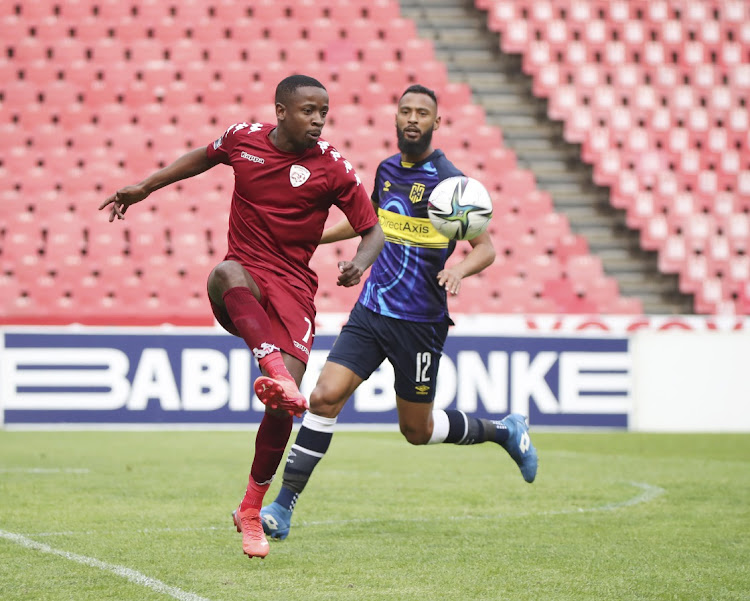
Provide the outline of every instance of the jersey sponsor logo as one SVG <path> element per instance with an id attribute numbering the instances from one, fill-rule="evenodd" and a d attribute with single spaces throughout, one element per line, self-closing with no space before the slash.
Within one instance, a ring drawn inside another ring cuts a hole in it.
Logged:
<path id="1" fill-rule="evenodd" d="M 223 137 L 225 136 L 221 135 L 223 136 L 214 141 L 213 145 L 213 149 L 216 150 L 220 147 L 223 141 Z"/>
<path id="2" fill-rule="evenodd" d="M 260 345 L 260 348 L 253 348 L 252 351 L 256 359 L 261 359 L 273 352 L 279 350 L 279 348 L 272 344 L 267 342 L 265 342 Z"/>
<path id="3" fill-rule="evenodd" d="M 265 164 L 265 160 L 263 158 L 255 156 L 243 151 L 242 153 L 241 151 L 241 157 L 249 161 L 261 164 Z"/>
<path id="4" fill-rule="evenodd" d="M 424 184 L 420 183 L 414 183 L 410 191 L 409 196 L 410 201 L 414 204 L 420 202 L 423 198 L 424 193 L 426 188 Z"/>
<path id="5" fill-rule="evenodd" d="M 419 385 L 415 387 L 415 391 L 417 395 L 426 395 L 428 394 L 430 390 L 430 386 L 426 385 Z"/>
<path id="6" fill-rule="evenodd" d="M 293 187 L 299 187 L 305 183 L 309 178 L 311 174 L 309 170 L 305 166 L 295 164 L 291 166 L 290 171 L 290 182 Z"/>
<path id="7" fill-rule="evenodd" d="M 431 224 L 429 218 L 419 218 L 400 214 L 385 210 L 381 208 L 378 212 L 379 221 L 385 235 L 386 241 L 404 245 L 432 248 L 447 248 L 450 241 L 439 233 Z"/>
<path id="8" fill-rule="evenodd" d="M 296 341 L 293 341 L 294 346 L 309 356 L 310 352 L 308 348 L 304 345 Z"/>

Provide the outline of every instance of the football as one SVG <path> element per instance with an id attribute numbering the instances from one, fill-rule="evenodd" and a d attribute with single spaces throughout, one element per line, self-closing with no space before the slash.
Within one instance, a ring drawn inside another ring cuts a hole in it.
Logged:
<path id="1" fill-rule="evenodd" d="M 465 176 L 453 176 L 442 181 L 437 185 L 429 196 L 427 208 L 429 217 L 432 224 L 439 232 L 449 239 L 464 240 L 469 240 L 477 236 L 486 230 L 493 214 L 492 201 L 488 192 L 482 183 L 473 178 Z"/>

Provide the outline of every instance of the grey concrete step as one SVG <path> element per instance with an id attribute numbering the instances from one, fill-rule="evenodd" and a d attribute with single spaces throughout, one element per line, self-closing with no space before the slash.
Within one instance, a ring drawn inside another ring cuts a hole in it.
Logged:
<path id="1" fill-rule="evenodd" d="M 455 65 L 451 64 L 448 69 L 449 78 L 453 81 L 467 84 L 472 90 L 474 94 L 481 94 L 483 90 L 493 90 L 500 86 L 506 85 L 507 80 L 505 74 L 495 71 L 481 71 L 474 69 L 459 68 Z"/>

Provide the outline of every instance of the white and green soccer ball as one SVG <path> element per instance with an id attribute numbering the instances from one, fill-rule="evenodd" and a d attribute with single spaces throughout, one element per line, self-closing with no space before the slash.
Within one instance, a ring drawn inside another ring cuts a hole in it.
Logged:
<path id="1" fill-rule="evenodd" d="M 467 176 L 453 176 L 442 181 L 434 188 L 428 200 L 428 215 L 432 224 L 441 234 L 450 239 L 461 240 L 471 240 L 486 230 L 492 217 L 493 211 L 492 201 L 488 192 L 482 183 L 475 179 Z"/>

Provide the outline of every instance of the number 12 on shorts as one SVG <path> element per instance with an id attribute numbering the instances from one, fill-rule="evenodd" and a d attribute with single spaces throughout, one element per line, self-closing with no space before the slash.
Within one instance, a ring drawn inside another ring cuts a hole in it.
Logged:
<path id="1" fill-rule="evenodd" d="M 429 369 L 431 365 L 431 353 L 427 352 L 418 352 L 416 355 L 416 382 L 429 382 L 431 378 L 430 377 Z"/>

